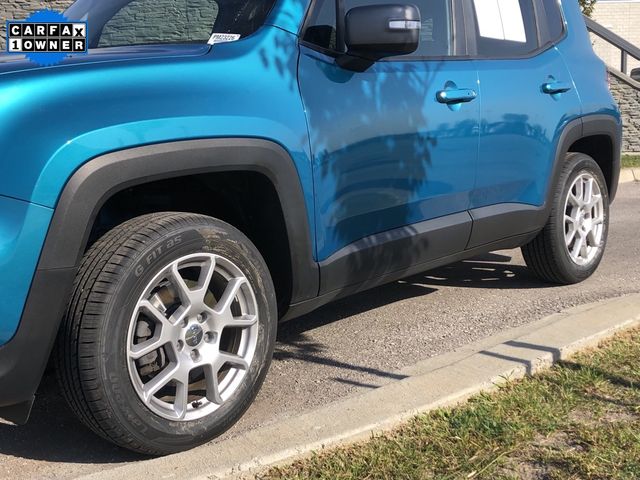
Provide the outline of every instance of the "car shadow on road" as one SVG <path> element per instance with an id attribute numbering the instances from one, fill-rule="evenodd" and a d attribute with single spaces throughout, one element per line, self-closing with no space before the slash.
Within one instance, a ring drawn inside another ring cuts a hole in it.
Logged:
<path id="1" fill-rule="evenodd" d="M 335 302 L 307 315 L 283 324 L 279 328 L 278 341 L 274 355 L 275 361 L 292 359 L 335 367 L 347 371 L 363 373 L 384 383 L 403 379 L 403 375 L 365 365 L 358 365 L 334 359 L 328 354 L 330 346 L 311 340 L 306 332 L 348 317 L 408 299 L 432 294 L 444 287 L 492 288 L 499 289 L 540 288 L 545 286 L 522 266 L 509 264 L 511 257 L 499 254 L 488 254 L 369 290 Z M 79 422 L 67 406 L 59 391 L 53 374 L 47 373 L 38 393 L 30 421 L 27 425 L 18 428 L 0 423 L 0 455 L 10 455 L 14 457 L 60 463 L 64 462 L 108 464 L 137 461 L 147 458 L 119 448 L 100 438 Z M 333 377 L 333 381 L 369 388 L 378 388 L 376 383 L 363 383 L 345 378 Z"/>
<path id="2" fill-rule="evenodd" d="M 341 361 L 331 358 L 329 346 L 313 340 L 306 332 L 342 319 L 410 298 L 432 294 L 442 287 L 484 288 L 497 289 L 520 289 L 539 288 L 551 286 L 540 281 L 524 266 L 512 264 L 512 256 L 496 253 L 488 253 L 474 258 L 436 269 L 389 284 L 337 301 L 309 314 L 279 326 L 278 342 L 274 355 L 275 361 L 295 360 L 343 369 L 347 371 L 362 373 L 384 380 L 400 380 L 406 377 L 396 373 Z M 369 388 L 377 388 L 379 385 L 335 377 L 332 381 Z"/>
<path id="3" fill-rule="evenodd" d="M 60 392 L 54 375 L 48 371 L 40 386 L 30 420 L 26 425 L 18 427 L 0 423 L 0 454 L 28 459 L 59 463 L 68 462 L 86 464 L 92 463 L 101 464 L 109 464 L 134 461 L 148 458 L 119 448 L 94 434 L 77 419 L 67 405 Z"/>
<path id="4" fill-rule="evenodd" d="M 450 287 L 487 289 L 524 289 L 553 287 L 554 285 L 542 282 L 526 266 L 508 263 L 512 260 L 511 256 L 495 253 L 490 253 L 449 265 L 409 278 L 405 281 L 415 284 L 420 284 L 431 287 L 445 286 Z"/>

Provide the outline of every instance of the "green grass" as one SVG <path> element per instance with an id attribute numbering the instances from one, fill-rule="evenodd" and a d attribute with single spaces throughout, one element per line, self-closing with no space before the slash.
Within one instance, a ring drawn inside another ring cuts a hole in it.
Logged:
<path id="1" fill-rule="evenodd" d="M 311 457 L 288 466 L 274 468 L 259 477 L 265 479 L 502 479 L 640 479 L 640 329 L 620 335 L 597 349 L 582 353 L 537 376 L 510 383 L 493 392 L 479 395 L 463 405 L 455 408 L 438 410 L 415 418 L 392 433 L 373 437 L 367 442 L 344 448 L 318 452 Z"/>
<path id="2" fill-rule="evenodd" d="M 640 155 L 622 155 L 621 162 L 622 168 L 640 167 Z"/>

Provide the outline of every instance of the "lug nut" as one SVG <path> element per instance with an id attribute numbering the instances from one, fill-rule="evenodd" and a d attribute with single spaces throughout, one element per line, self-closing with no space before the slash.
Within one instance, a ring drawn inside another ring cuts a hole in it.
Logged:
<path id="1" fill-rule="evenodd" d="M 214 343 L 217 339 L 217 333 L 215 332 L 206 332 L 205 335 L 205 342 L 210 343 Z"/>
<path id="2" fill-rule="evenodd" d="M 193 361 L 198 361 L 200 357 L 199 351 L 194 349 L 194 350 L 191 351 L 191 357 Z"/>
<path id="3" fill-rule="evenodd" d="M 184 347 L 184 344 L 182 340 L 178 340 L 177 343 L 177 347 L 178 351 L 182 351 Z"/>

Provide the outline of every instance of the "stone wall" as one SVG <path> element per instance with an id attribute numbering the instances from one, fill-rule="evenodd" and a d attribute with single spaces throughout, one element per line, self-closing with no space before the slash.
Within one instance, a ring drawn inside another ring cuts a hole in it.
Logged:
<path id="1" fill-rule="evenodd" d="M 4 52 L 6 47 L 6 40 L 5 29 L 7 20 L 23 20 L 36 10 L 47 8 L 58 11 L 62 11 L 72 4 L 74 0 L 0 0 L 0 52 Z"/>
<path id="2" fill-rule="evenodd" d="M 211 0 L 133 0 L 110 20 L 102 31 L 99 47 L 160 43 L 184 43 L 198 41 L 205 43 L 209 40 L 218 11 L 217 3 Z"/>
<path id="3" fill-rule="evenodd" d="M 611 91 L 620 108 L 624 123 L 622 151 L 626 153 L 640 153 L 640 83 L 636 82 L 632 85 L 614 72 L 610 72 L 609 76 L 611 85 Z"/>
<path id="4" fill-rule="evenodd" d="M 122 10 L 106 25 L 100 42 L 100 46 L 114 46 L 141 43 L 208 41 L 217 13 L 217 3 L 210 0 L 134 0 Z M 74 0 L 0 0 L 1 23 L 0 28 L 0 52 L 5 49 L 5 24 L 7 19 L 23 20 L 30 14 L 38 9 L 47 8 L 59 11 L 65 10 Z"/>

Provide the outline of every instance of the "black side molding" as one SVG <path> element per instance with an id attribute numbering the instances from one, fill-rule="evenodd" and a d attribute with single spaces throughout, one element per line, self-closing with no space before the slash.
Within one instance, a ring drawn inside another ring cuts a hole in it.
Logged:
<path id="1" fill-rule="evenodd" d="M 344 247 L 321 263 L 321 295 L 353 285 L 370 282 L 388 273 L 409 269 L 414 265 L 445 256 L 464 250 L 471 231 L 471 216 L 465 211 L 398 228 L 366 237 Z"/>
<path id="2" fill-rule="evenodd" d="M 473 220 L 472 232 L 466 248 L 470 249 L 491 243 L 501 239 L 532 232 L 537 232 L 544 227 L 548 217 L 548 213 L 544 207 L 536 207 L 531 205 L 514 203 L 504 203 L 473 209 L 469 211 Z"/>

